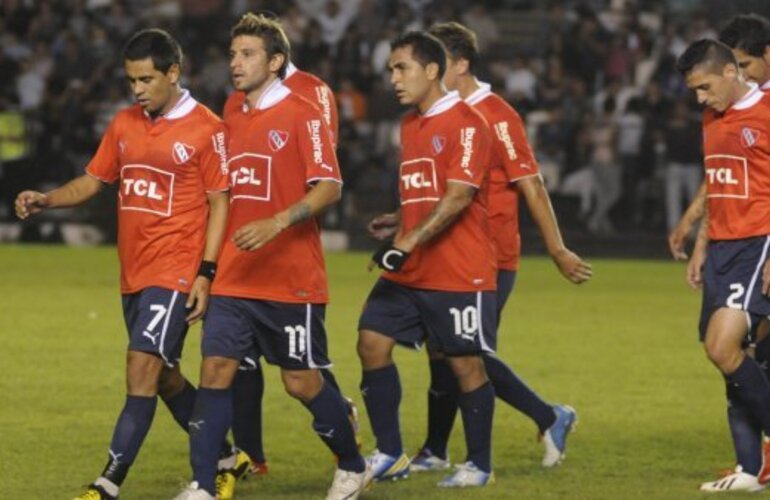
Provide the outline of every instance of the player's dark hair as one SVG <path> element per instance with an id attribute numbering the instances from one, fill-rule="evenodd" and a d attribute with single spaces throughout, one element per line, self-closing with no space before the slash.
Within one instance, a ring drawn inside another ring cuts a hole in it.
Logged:
<path id="1" fill-rule="evenodd" d="M 276 54 L 282 54 L 284 57 L 284 61 L 278 72 L 279 78 L 284 78 L 290 61 L 290 43 L 286 34 L 278 20 L 269 18 L 262 14 L 255 14 L 250 12 L 243 15 L 236 25 L 231 29 L 231 39 L 241 36 L 249 36 L 258 37 L 262 39 L 267 54 L 268 60 L 272 59 Z"/>
<path id="2" fill-rule="evenodd" d="M 443 45 L 439 39 L 432 35 L 424 31 L 411 31 L 401 35 L 391 42 L 391 51 L 401 48 L 407 47 L 411 47 L 413 56 L 424 68 L 429 64 L 434 63 L 438 65 L 438 80 L 442 79 L 446 69 L 446 53 Z"/>
<path id="3" fill-rule="evenodd" d="M 455 22 L 447 22 L 445 23 L 438 23 L 431 26 L 428 31 L 432 35 L 439 39 L 443 44 L 453 60 L 464 59 L 468 61 L 470 73 L 474 73 L 478 65 L 479 55 L 479 48 L 476 34 L 471 30 L 462 24 Z"/>
<path id="4" fill-rule="evenodd" d="M 677 61 L 676 66 L 678 72 L 684 76 L 688 74 L 697 66 L 706 64 L 711 66 L 711 70 L 715 72 L 719 72 L 728 64 L 733 64 L 737 67 L 737 62 L 730 48 L 722 42 L 711 39 L 701 39 L 691 43 Z"/>
<path id="5" fill-rule="evenodd" d="M 126 44 L 123 50 L 123 54 L 124 60 L 131 61 L 143 60 L 149 58 L 153 61 L 153 65 L 156 70 L 167 73 L 170 67 L 175 64 L 181 68 L 183 60 L 183 56 L 181 48 L 179 44 L 169 33 L 164 30 L 155 28 L 142 30 L 134 34 Z"/>
<path id="6" fill-rule="evenodd" d="M 748 15 L 739 15 L 733 18 L 719 33 L 719 40 L 734 49 L 738 49 L 753 57 L 762 57 L 768 45 L 770 45 L 770 22 L 767 18 L 754 14 Z"/>

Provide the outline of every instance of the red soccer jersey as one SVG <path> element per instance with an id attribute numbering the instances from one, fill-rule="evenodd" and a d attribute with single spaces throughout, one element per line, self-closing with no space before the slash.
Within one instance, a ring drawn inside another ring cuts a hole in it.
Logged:
<path id="1" fill-rule="evenodd" d="M 494 249 L 490 239 L 487 206 L 487 177 L 489 165 L 490 144 L 489 129 L 483 117 L 453 92 L 440 99 L 423 116 L 413 111 L 403 119 L 401 130 L 402 155 L 399 176 L 401 215 L 400 233 L 407 233 L 426 217 L 444 194 L 449 182 L 459 182 L 479 188 L 472 202 L 451 225 L 433 239 L 415 249 L 398 273 L 384 272 L 384 278 L 415 288 L 446 291 L 465 291 L 494 290 L 496 286 L 496 266 Z"/>
<path id="2" fill-rule="evenodd" d="M 336 148 L 339 131 L 339 124 L 337 104 L 334 94 L 327 84 L 317 77 L 309 73 L 297 69 L 293 64 L 289 63 L 286 76 L 283 82 L 292 92 L 304 98 L 318 107 L 331 131 L 333 143 Z M 245 103 L 245 93 L 240 91 L 234 91 L 228 98 L 225 104 L 224 117 L 234 111 L 240 111 Z"/>
<path id="3" fill-rule="evenodd" d="M 753 88 L 748 94 L 721 115 L 709 110 L 705 110 L 703 124 L 705 179 L 707 186 L 707 193 L 709 213 L 709 240 L 732 240 L 770 234 L 770 145 L 770 96 L 764 94 L 757 88 Z"/>
<path id="4" fill-rule="evenodd" d="M 176 106 L 167 114 L 154 120 L 150 119 L 138 104 L 119 112 L 108 127 L 97 152 L 86 168 L 88 174 L 106 183 L 119 182 L 118 249 L 121 265 L 121 292 L 133 293 L 150 286 L 158 286 L 188 293 L 203 255 L 209 209 L 206 191 L 227 191 L 226 142 L 224 127 L 220 119 L 204 106 L 198 103 L 185 91 Z"/>
<path id="5" fill-rule="evenodd" d="M 524 124 L 520 116 L 504 99 L 491 92 L 489 84 L 481 83 L 479 89 L 464 100 L 481 113 L 491 128 L 492 146 L 489 180 L 489 190 L 488 209 L 490 220 L 490 232 L 496 252 L 498 269 L 517 270 L 521 251 L 518 216 L 518 193 L 515 182 L 526 177 L 539 175 L 539 168 L 527 139 Z"/>
<path id="6" fill-rule="evenodd" d="M 318 222 L 314 219 L 287 228 L 273 240 L 258 250 L 248 252 L 239 250 L 232 241 L 234 232 L 247 223 L 259 219 L 268 219 L 299 201 L 309 190 L 314 182 L 321 180 L 342 182 L 329 131 L 319 110 L 303 98 L 294 94 L 278 80 L 262 96 L 254 109 L 240 109 L 226 115 L 225 122 L 230 132 L 229 159 L 231 202 L 228 225 L 216 279 L 211 293 L 219 295 L 294 303 L 326 303 L 328 299 L 327 281 Z"/>

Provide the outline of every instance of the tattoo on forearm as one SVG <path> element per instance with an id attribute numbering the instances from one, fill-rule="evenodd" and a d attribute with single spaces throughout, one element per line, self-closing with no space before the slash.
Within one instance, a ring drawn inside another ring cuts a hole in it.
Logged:
<path id="1" fill-rule="evenodd" d="M 304 202 L 298 203 L 290 209 L 289 218 L 289 224 L 292 225 L 308 220 L 312 216 L 312 212 L 311 208 L 308 204 Z"/>
<path id="2" fill-rule="evenodd" d="M 445 198 L 440 201 L 432 210 L 429 215 L 412 230 L 416 236 L 416 244 L 420 245 L 431 239 L 436 235 L 440 233 L 450 225 L 467 205 L 467 199 L 458 200 Z"/>

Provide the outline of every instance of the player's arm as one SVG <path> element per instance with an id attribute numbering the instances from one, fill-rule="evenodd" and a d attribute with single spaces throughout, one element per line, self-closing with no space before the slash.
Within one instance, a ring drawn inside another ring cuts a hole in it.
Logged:
<path id="1" fill-rule="evenodd" d="M 565 246 L 559 228 L 551 203 L 550 198 L 540 175 L 533 175 L 518 180 L 516 185 L 520 193 L 524 195 L 531 214 L 541 233 L 548 252 L 559 270 L 567 279 L 576 284 L 583 283 L 592 277 L 592 266 L 583 260 Z"/>
<path id="2" fill-rule="evenodd" d="M 679 260 L 687 260 L 687 255 L 684 249 L 686 241 L 694 226 L 703 215 L 706 202 L 706 184 L 704 180 L 697 194 L 676 226 L 669 235 L 668 240 L 669 248 L 674 259 Z"/>
<path id="3" fill-rule="evenodd" d="M 381 241 L 389 238 L 395 235 L 398 229 L 400 222 L 400 210 L 395 211 L 396 212 L 382 214 L 377 216 L 368 223 L 367 228 L 370 235 L 376 239 Z"/>
<path id="4" fill-rule="evenodd" d="M 17 216 L 21 219 L 25 219 L 31 215 L 38 213 L 46 209 L 68 207 L 78 205 L 90 199 L 102 190 L 103 183 L 90 175 L 84 174 L 51 191 L 44 193 L 29 190 L 19 193 L 15 201 L 15 209 Z"/>
<path id="5" fill-rule="evenodd" d="M 186 305 L 189 312 L 186 318 L 189 324 L 193 324 L 201 319 L 207 307 L 211 283 L 216 272 L 216 263 L 223 239 L 226 227 L 229 204 L 229 197 L 227 191 L 206 192 L 209 205 L 209 213 L 207 224 L 204 252 L 202 262 L 190 292 Z"/>
<path id="6" fill-rule="evenodd" d="M 341 196 L 341 183 L 335 180 L 320 180 L 311 188 L 301 200 L 268 219 L 259 219 L 246 224 L 234 232 L 233 241 L 240 250 L 253 251 L 263 246 L 287 228 L 307 221 L 320 214 L 327 208 L 337 202 Z"/>
<path id="7" fill-rule="evenodd" d="M 688 283 L 692 288 L 697 289 L 702 286 L 702 271 L 706 257 L 708 241 L 708 225 L 709 216 L 707 203 L 704 206 L 701 223 L 691 257 L 687 267 L 687 279 Z"/>

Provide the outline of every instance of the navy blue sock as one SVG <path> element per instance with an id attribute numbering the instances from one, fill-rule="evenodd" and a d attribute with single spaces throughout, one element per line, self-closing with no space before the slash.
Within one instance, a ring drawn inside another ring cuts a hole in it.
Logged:
<path id="1" fill-rule="evenodd" d="M 744 472 L 754 475 L 758 475 L 763 460 L 762 449 L 762 432 L 761 427 L 748 409 L 733 393 L 734 386 L 727 383 L 727 416 L 734 447 L 736 459 L 736 463 L 742 467 Z"/>
<path id="2" fill-rule="evenodd" d="M 168 398 L 161 398 L 167 407 L 175 421 L 187 432 L 190 419 L 192 417 L 196 394 L 196 388 L 185 378 L 185 386 L 180 392 Z"/>
<path id="3" fill-rule="evenodd" d="M 366 406 L 372 429 L 377 441 L 377 447 L 380 452 L 397 457 L 403 455 L 403 448 L 401 439 L 399 417 L 399 407 L 401 399 L 401 386 L 398 371 L 394 363 L 382 368 L 363 372 L 360 388 Z"/>
<path id="4" fill-rule="evenodd" d="M 348 418 L 347 405 L 338 391 L 329 384 L 324 383 L 320 392 L 312 400 L 305 404 L 308 410 L 313 414 L 314 418 L 312 426 L 315 431 L 338 458 L 338 468 L 348 471 L 361 472 L 365 471 L 365 462 L 358 449 L 353 428 Z"/>
<path id="5" fill-rule="evenodd" d="M 330 369 L 321 369 L 320 372 L 324 379 L 326 383 L 330 384 L 336 391 L 342 394 L 340 387 L 335 377 Z"/>
<path id="6" fill-rule="evenodd" d="M 423 447 L 429 449 L 434 455 L 443 459 L 447 459 L 447 445 L 458 409 L 458 403 L 459 387 L 455 376 L 447 362 L 442 360 L 431 360 L 429 364 L 430 368 L 431 384 L 428 391 L 428 426 L 427 437 Z"/>
<path id="7" fill-rule="evenodd" d="M 458 398 L 465 432 L 466 445 L 468 454 L 466 460 L 471 462 L 484 472 L 491 472 L 491 439 L 495 394 L 492 384 L 488 382 L 468 393 L 461 393 Z"/>
<path id="8" fill-rule="evenodd" d="M 110 446 L 110 459 L 101 475 L 120 487 L 124 480 L 130 466 L 134 461 L 145 438 L 151 426 L 157 404 L 157 396 L 148 397 L 127 395 L 125 404 L 117 421 Z"/>
<path id="9" fill-rule="evenodd" d="M 555 421 L 556 417 L 552 406 L 545 402 L 515 374 L 511 368 L 494 355 L 484 354 L 483 358 L 488 377 L 494 388 L 496 396 L 526 415 L 536 422 L 541 434 L 552 426 Z"/>
<path id="10" fill-rule="evenodd" d="M 219 451 L 231 424 L 233 411 L 232 392 L 228 389 L 219 389 L 199 388 L 196 399 L 193 415 L 189 423 L 190 437 L 190 459 L 193 471 L 193 479 L 198 482 L 200 488 L 204 489 L 214 496 L 216 495 L 215 480 Z"/>
<path id="11" fill-rule="evenodd" d="M 253 461 L 262 462 L 266 461 L 263 448 L 262 435 L 262 400 L 264 392 L 264 379 L 261 367 L 257 361 L 257 368 L 253 370 L 237 370 L 232 387 L 234 403 L 233 423 L 232 427 L 234 440 L 237 447 L 247 453 Z"/>
<path id="12" fill-rule="evenodd" d="M 729 383 L 733 384 L 734 395 L 750 410 L 752 415 L 757 419 L 766 435 L 770 435 L 770 385 L 759 365 L 750 357 L 746 356 L 737 369 L 731 374 L 725 377 Z"/>

